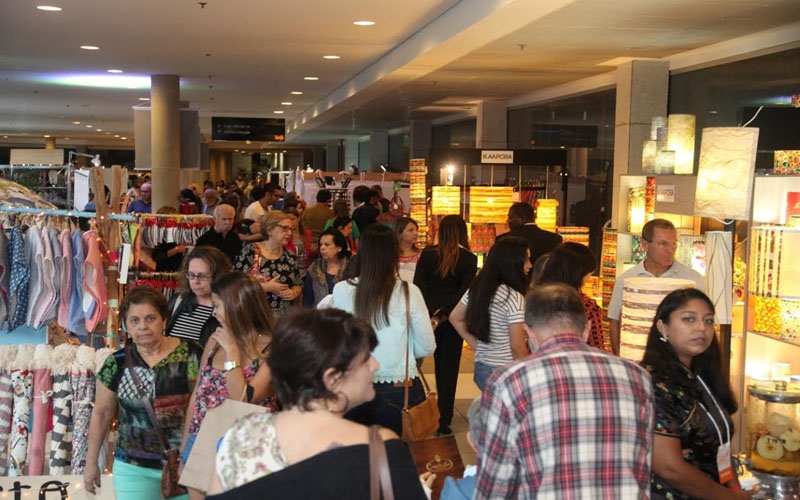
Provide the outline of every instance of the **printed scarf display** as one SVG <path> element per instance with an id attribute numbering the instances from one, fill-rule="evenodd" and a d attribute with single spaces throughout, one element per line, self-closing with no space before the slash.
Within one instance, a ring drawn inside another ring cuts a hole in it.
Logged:
<path id="1" fill-rule="evenodd" d="M 7 474 L 8 452 L 8 444 L 11 431 L 12 409 L 12 391 L 11 374 L 4 370 L 0 372 L 0 476 L 4 476 Z"/>
<path id="2" fill-rule="evenodd" d="M 10 449 L 8 463 L 8 476 L 16 476 L 27 474 L 27 461 L 29 423 L 31 413 L 32 391 L 32 372 L 27 369 L 16 369 L 11 371 L 11 378 L 13 397 L 12 428 L 10 438 Z"/>
<path id="3" fill-rule="evenodd" d="M 77 350 L 75 360 L 70 377 L 70 383 L 72 394 L 72 419 L 73 423 L 71 459 L 71 469 L 73 475 L 82 475 L 85 467 L 88 442 L 89 423 L 92 411 L 92 403 L 95 397 L 95 380 L 92 374 L 94 370 L 95 359 L 95 350 L 87 346 L 80 346 Z"/>
<path id="4" fill-rule="evenodd" d="M 30 435 L 30 446 L 28 474 L 38 476 L 44 473 L 46 434 L 51 424 L 50 419 L 50 400 L 52 392 L 52 381 L 50 369 L 44 368 L 38 368 L 33 370 L 33 423 Z M 46 345 L 36 347 L 48 347 L 50 347 Z"/>

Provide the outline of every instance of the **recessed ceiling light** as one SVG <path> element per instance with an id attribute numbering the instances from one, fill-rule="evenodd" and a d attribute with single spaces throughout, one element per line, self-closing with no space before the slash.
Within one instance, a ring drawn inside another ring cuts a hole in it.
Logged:
<path id="1" fill-rule="evenodd" d="M 311 81 L 315 81 L 319 80 L 319 78 L 315 76 L 308 76 L 304 77 L 304 80 Z"/>
<path id="2" fill-rule="evenodd" d="M 375 22 L 373 21 L 364 20 L 360 20 L 358 21 L 354 21 L 353 24 L 359 26 L 371 26 L 375 24 Z"/>
<path id="3" fill-rule="evenodd" d="M 69 137 L 65 137 L 64 140 L 70 140 L 70 138 Z"/>
<path id="4" fill-rule="evenodd" d="M 150 98 L 145 97 L 141 97 L 137 99 L 140 101 L 150 101 Z"/>
<path id="5" fill-rule="evenodd" d="M 121 135 L 117 134 L 113 136 L 116 138 L 120 138 L 120 136 Z"/>
<path id="6" fill-rule="evenodd" d="M 88 125 L 87 123 L 86 128 L 92 128 L 93 126 L 89 124 Z"/>
<path id="7" fill-rule="evenodd" d="M 324 55 L 323 58 L 325 59 L 332 60 L 336 60 L 341 58 L 340 56 L 336 55 Z"/>
<path id="8" fill-rule="evenodd" d="M 103 130 L 99 128 L 95 130 L 98 132 L 101 132 Z"/>
<path id="9" fill-rule="evenodd" d="M 106 132 L 106 135 L 111 135 L 111 133 L 110 132 Z"/>
<path id="10" fill-rule="evenodd" d="M 84 50 L 88 50 L 92 51 L 101 49 L 97 46 L 89 45 L 83 45 L 79 47 Z"/>
<path id="11" fill-rule="evenodd" d="M 3 138 L 6 139 L 9 137 L 6 135 L 4 135 Z"/>
<path id="12" fill-rule="evenodd" d="M 73 121 L 72 123 L 78 125 L 82 123 L 79 121 Z"/>
<path id="13" fill-rule="evenodd" d="M 110 73 L 114 73 L 116 74 L 123 73 L 123 70 L 115 69 L 108 69 L 107 72 Z"/>
<path id="14" fill-rule="evenodd" d="M 287 106 L 291 106 L 293 104 L 292 102 L 284 101 L 285 102 L 281 102 L 281 105 Z"/>
<path id="15" fill-rule="evenodd" d="M 50 138 L 50 135 L 44 135 L 44 138 Z"/>
<path id="16" fill-rule="evenodd" d="M 127 137 L 121 137 L 121 140 L 127 140 Z"/>
<path id="17" fill-rule="evenodd" d="M 301 91 L 292 91 L 291 94 L 294 95 L 303 95 L 303 92 Z"/>
<path id="18" fill-rule="evenodd" d="M 46 5 L 38 5 L 36 8 L 39 10 L 53 12 L 63 11 L 61 7 Z"/>
<path id="19" fill-rule="evenodd" d="M 285 112 L 281 110 L 276 110 L 274 111 L 273 112 L 273 113 L 278 114 L 282 114 Z"/>

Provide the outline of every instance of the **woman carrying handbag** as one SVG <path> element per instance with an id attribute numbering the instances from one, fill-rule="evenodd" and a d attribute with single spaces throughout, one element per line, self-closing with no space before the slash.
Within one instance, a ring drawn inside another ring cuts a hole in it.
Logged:
<path id="1" fill-rule="evenodd" d="M 421 293 L 415 285 L 409 284 L 409 319 L 406 318 L 406 300 L 403 289 L 403 282 L 398 276 L 399 247 L 394 232 L 386 226 L 374 225 L 369 227 L 362 233 L 360 250 L 353 261 L 352 278 L 337 284 L 333 291 L 332 307 L 344 310 L 369 323 L 376 331 L 379 342 L 373 353 L 380 365 L 374 376 L 375 399 L 349 411 L 344 417 L 366 425 L 378 424 L 391 429 L 398 434 L 402 434 L 402 424 L 401 411 L 404 406 L 406 371 L 406 353 L 409 348 L 411 358 L 416 359 L 431 355 L 435 349 L 435 342 L 427 310 Z M 409 365 L 408 378 L 411 382 L 409 389 L 409 406 L 413 407 L 424 401 L 426 396 L 414 362 Z"/>

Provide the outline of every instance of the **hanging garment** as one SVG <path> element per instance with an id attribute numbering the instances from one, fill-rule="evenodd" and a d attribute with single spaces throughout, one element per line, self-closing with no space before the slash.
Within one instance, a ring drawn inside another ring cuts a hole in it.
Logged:
<path id="1" fill-rule="evenodd" d="M 73 399 L 72 413 L 73 429 L 72 440 L 71 473 L 75 475 L 82 475 L 85 468 L 89 437 L 89 426 L 92 410 L 92 403 L 95 398 L 95 380 L 94 376 L 95 350 L 88 346 L 82 345 L 77 348 L 75 359 L 70 375 L 70 383 Z"/>
<path id="2" fill-rule="evenodd" d="M 85 319 L 83 309 L 83 288 L 85 252 L 83 242 L 83 234 L 78 228 L 71 234 L 72 246 L 72 289 L 70 295 L 70 302 L 68 320 L 68 330 L 76 334 L 81 340 L 85 341 L 88 335 L 85 324 Z"/>
<path id="3" fill-rule="evenodd" d="M 9 306 L 10 270 L 8 256 L 8 239 L 2 226 L 0 224 L 0 328 L 2 328 L 8 318 Z"/>
<path id="4" fill-rule="evenodd" d="M 84 234 L 83 239 L 87 250 L 86 259 L 84 263 L 83 300 L 83 307 L 86 329 L 90 332 L 94 332 L 100 322 L 106 319 L 108 313 L 107 298 L 107 293 L 101 248 L 98 233 L 94 231 L 90 231 Z"/>
<path id="5" fill-rule="evenodd" d="M 30 273 L 25 256 L 23 236 L 20 227 L 16 225 L 12 228 L 9 243 L 10 265 L 11 270 L 9 296 L 10 294 L 9 319 L 9 332 L 24 324 L 27 312 L 28 296 L 28 292 Z"/>
<path id="6" fill-rule="evenodd" d="M 16 345 L 0 345 L 0 476 L 6 476 L 7 472 L 8 454 L 8 447 L 9 437 L 11 433 L 12 413 L 12 395 L 11 372 L 11 364 L 16 354 Z"/>
<path id="7" fill-rule="evenodd" d="M 55 320 L 56 314 L 55 305 L 57 301 L 57 295 L 58 291 L 55 280 L 55 266 L 50 238 L 50 232 L 48 228 L 42 228 L 41 233 L 42 252 L 41 259 L 37 258 L 37 262 L 41 262 L 41 291 L 40 296 L 36 297 L 31 308 L 32 312 L 31 326 L 37 329 Z"/>
<path id="8" fill-rule="evenodd" d="M 28 229 L 25 235 L 24 244 L 26 259 L 29 270 L 30 276 L 28 292 L 28 300 L 26 316 L 26 324 L 32 327 L 33 323 L 34 309 L 40 296 L 42 295 L 44 290 L 43 279 L 43 263 L 44 253 L 41 232 L 40 228 L 35 225 L 31 225 Z"/>
<path id="9" fill-rule="evenodd" d="M 50 364 L 53 377 L 53 388 L 52 401 L 53 405 L 52 430 L 50 453 L 50 475 L 54 476 L 61 475 L 68 475 L 71 470 L 70 464 L 72 437 L 71 417 L 72 413 L 72 396 L 70 380 L 70 371 L 76 355 L 77 347 L 69 344 L 61 344 L 54 348 Z"/>
<path id="10" fill-rule="evenodd" d="M 70 302 L 72 294 L 72 273 L 73 269 L 72 260 L 73 255 L 71 235 L 68 229 L 64 229 L 59 236 L 59 240 L 61 251 L 61 272 L 59 290 L 59 301 L 57 317 L 58 324 L 63 328 L 69 330 L 69 320 Z"/>
<path id="11" fill-rule="evenodd" d="M 46 453 L 45 447 L 46 441 L 46 435 L 51 425 L 50 413 L 52 390 L 52 380 L 49 362 L 54 347 L 47 344 L 40 344 L 35 347 L 32 366 L 33 374 L 33 401 L 32 405 L 33 415 L 33 423 L 30 434 L 28 475 L 43 475 Z"/>
<path id="12" fill-rule="evenodd" d="M 28 475 L 27 466 L 29 427 L 31 412 L 33 377 L 30 368 L 33 359 L 34 345 L 18 345 L 11 373 L 11 379 L 13 398 L 12 422 L 10 440 L 10 448 L 8 462 L 8 476 L 14 476 Z"/>

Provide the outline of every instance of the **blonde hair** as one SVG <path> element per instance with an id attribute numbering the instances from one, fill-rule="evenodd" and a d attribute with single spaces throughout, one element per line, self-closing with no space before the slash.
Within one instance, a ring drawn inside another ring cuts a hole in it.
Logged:
<path id="1" fill-rule="evenodd" d="M 279 211 L 271 211 L 260 219 L 260 232 L 265 241 L 269 241 L 269 232 L 281 223 L 281 221 L 292 218 L 289 214 Z"/>

